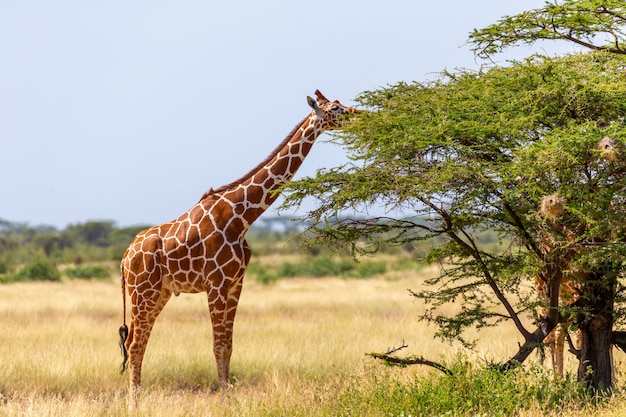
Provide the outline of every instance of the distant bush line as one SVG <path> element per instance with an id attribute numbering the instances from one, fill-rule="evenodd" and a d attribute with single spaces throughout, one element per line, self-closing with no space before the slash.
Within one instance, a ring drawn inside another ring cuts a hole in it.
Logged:
<path id="1" fill-rule="evenodd" d="M 119 227 L 113 221 L 103 220 L 72 224 L 61 230 L 51 226 L 32 226 L 0 219 L 0 282 L 33 281 L 37 280 L 58 281 L 65 277 L 69 279 L 108 279 L 115 272 L 110 265 L 120 261 L 124 252 L 136 234 L 150 226 L 146 225 Z M 303 245 L 302 228 L 289 218 L 278 217 L 262 219 L 249 230 L 246 237 L 255 256 L 278 254 L 300 254 L 307 255 L 301 263 L 286 262 L 273 268 L 252 263 L 248 273 L 262 282 L 269 283 L 279 279 L 297 276 L 324 277 L 329 276 L 339 276 L 347 278 L 365 278 L 384 273 L 388 267 L 384 262 L 368 259 L 357 262 L 348 257 L 330 257 L 333 253 L 329 248 L 313 245 Z M 427 249 L 414 242 L 403 246 L 379 246 L 378 253 L 407 255 L 418 260 Z M 61 268 L 65 265 L 72 265 L 72 268 Z"/>
<path id="2" fill-rule="evenodd" d="M 0 282 L 33 281 L 37 280 L 58 281 L 65 277 L 69 279 L 109 279 L 118 269 L 112 265 L 120 262 L 124 252 L 136 234 L 150 226 L 141 225 L 126 227 L 117 227 L 114 221 L 104 220 L 73 224 L 62 230 L 49 226 L 32 226 L 22 223 L 16 223 L 0 219 Z M 297 254 L 304 255 L 298 262 L 283 262 L 275 266 L 268 266 L 252 261 L 247 274 L 263 283 L 271 283 L 277 280 L 299 276 L 314 277 L 338 276 L 344 278 L 368 278 L 394 270 L 413 268 L 422 260 L 433 242 L 416 240 L 400 245 L 391 245 L 374 242 L 376 256 L 355 261 L 348 253 L 338 257 L 330 248 L 305 242 L 306 235 L 301 226 L 289 218 L 277 217 L 273 218 L 262 218 L 248 231 L 246 238 L 251 247 L 254 256 L 283 255 Z M 494 246 L 498 241 L 496 233 L 486 231 L 481 234 L 481 244 Z M 381 255 L 394 255 L 394 262 L 381 260 Z"/>
<path id="3" fill-rule="evenodd" d="M 74 268 L 68 268 L 61 272 L 56 265 L 45 259 L 40 259 L 28 263 L 21 268 L 16 272 L 11 272 L 0 274 L 0 283 L 34 281 L 61 281 L 63 275 L 71 279 L 98 279 L 102 280 L 111 278 L 111 272 L 109 268 L 101 265 L 92 265 L 83 267 L 79 266 Z"/>
<path id="4" fill-rule="evenodd" d="M 311 277 L 315 278 L 326 277 L 332 277 L 364 279 L 381 275 L 391 271 L 412 269 L 416 267 L 416 260 L 405 256 L 398 256 L 395 262 L 364 259 L 357 262 L 351 257 L 308 256 L 310 257 L 303 257 L 300 262 L 282 262 L 273 267 L 261 264 L 253 263 L 248 267 L 247 275 L 254 276 L 257 281 L 266 284 L 270 284 L 280 279 L 299 277 Z"/>

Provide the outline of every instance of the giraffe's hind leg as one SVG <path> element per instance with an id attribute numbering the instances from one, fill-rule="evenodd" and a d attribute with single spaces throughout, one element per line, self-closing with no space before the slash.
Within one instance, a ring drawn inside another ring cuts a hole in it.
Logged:
<path id="1" fill-rule="evenodd" d="M 163 289 L 160 291 L 154 291 L 148 296 L 137 297 L 137 302 L 135 302 L 135 297 L 131 297 L 133 301 L 131 312 L 131 322 L 129 335 L 126 341 L 126 347 L 128 351 L 129 359 L 130 386 L 129 405 L 132 407 L 136 402 L 141 382 L 141 377 L 142 363 L 146 349 L 149 337 L 156 319 L 171 296 L 171 291 Z"/>

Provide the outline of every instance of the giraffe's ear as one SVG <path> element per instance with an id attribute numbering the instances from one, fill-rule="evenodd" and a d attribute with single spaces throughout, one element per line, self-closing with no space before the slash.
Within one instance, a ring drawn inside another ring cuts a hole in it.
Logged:
<path id="1" fill-rule="evenodd" d="M 309 96 L 307 96 L 307 101 L 309 105 L 315 112 L 318 117 L 323 118 L 324 118 L 325 115 L 323 110 L 319 107 L 317 102 L 316 101 L 316 100 Z"/>

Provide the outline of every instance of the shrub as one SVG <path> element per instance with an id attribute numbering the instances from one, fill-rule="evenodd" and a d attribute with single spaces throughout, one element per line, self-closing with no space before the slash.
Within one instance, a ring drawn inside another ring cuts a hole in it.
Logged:
<path id="1" fill-rule="evenodd" d="M 344 275 L 354 269 L 355 265 L 354 261 L 351 259 L 340 259 L 338 262 L 326 257 L 321 258 L 315 258 L 304 264 L 305 268 L 308 270 L 306 275 L 314 277 L 335 276 L 339 276 Z"/>
<path id="2" fill-rule="evenodd" d="M 277 281 L 278 277 L 274 274 L 273 274 L 266 269 L 262 269 L 257 272 L 256 278 L 259 283 L 268 285 L 273 283 Z"/>
<path id="3" fill-rule="evenodd" d="M 335 261 L 327 257 L 310 258 L 301 263 L 295 264 L 287 262 L 280 265 L 277 270 L 276 275 L 279 277 L 289 277 L 304 276 L 315 277 L 338 276 L 344 275 L 354 269 L 355 265 L 354 261 L 351 259 L 346 259 Z"/>
<path id="4" fill-rule="evenodd" d="M 259 283 L 268 285 L 274 283 L 278 278 L 276 274 L 272 272 L 269 268 L 263 265 L 259 265 L 258 263 L 251 263 L 246 272 L 246 276 L 253 276 Z"/>
<path id="5" fill-rule="evenodd" d="M 299 265 L 288 262 L 284 263 L 281 263 L 277 269 L 276 276 L 282 278 L 290 278 L 295 277 L 299 275 L 301 271 L 300 270 Z"/>
<path id="6" fill-rule="evenodd" d="M 382 262 L 365 261 L 357 264 L 353 276 L 359 278 L 368 278 L 372 277 L 376 275 L 384 274 L 386 271 L 386 263 L 381 261 Z"/>
<path id="7" fill-rule="evenodd" d="M 7 261 L 0 260 L 0 274 L 4 274 L 8 273 L 10 269 Z"/>
<path id="8" fill-rule="evenodd" d="M 110 276 L 110 271 L 106 268 L 102 266 L 98 265 L 90 265 L 92 266 L 78 267 L 70 269 L 65 271 L 66 275 L 70 278 L 81 279 L 108 279 Z"/>
<path id="9" fill-rule="evenodd" d="M 366 261 L 356 262 L 351 258 L 341 258 L 336 260 L 326 257 L 317 257 L 315 258 L 308 258 L 302 262 L 298 263 L 292 263 L 286 262 L 279 265 L 276 271 L 274 279 L 283 278 L 289 278 L 301 276 L 316 277 L 328 277 L 330 276 L 341 277 L 367 278 L 387 272 L 387 265 L 385 261 Z"/>
<path id="10" fill-rule="evenodd" d="M 61 281 L 61 274 L 54 264 L 42 259 L 33 261 L 24 266 L 20 271 L 12 275 L 12 281 Z"/>

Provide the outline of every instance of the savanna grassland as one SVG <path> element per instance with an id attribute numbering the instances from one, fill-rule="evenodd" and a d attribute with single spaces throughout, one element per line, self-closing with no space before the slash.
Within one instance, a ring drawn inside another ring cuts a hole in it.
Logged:
<path id="1" fill-rule="evenodd" d="M 507 359 L 516 349 L 514 328 L 485 331 L 476 351 L 460 353 L 460 349 L 433 339 L 434 329 L 415 319 L 421 308 L 407 292 L 408 288 L 416 289 L 437 270 L 430 268 L 416 268 L 406 271 L 393 271 L 366 279 L 296 277 L 263 284 L 248 276 L 236 319 L 232 368 L 233 388 L 227 392 L 216 392 L 216 371 L 212 353 L 210 323 L 204 295 L 182 295 L 171 300 L 156 323 L 144 363 L 143 390 L 136 416 L 327 416 L 510 415 L 626 416 L 626 401 L 621 390 L 599 404 L 581 395 L 572 381 L 554 382 L 545 369 L 534 362 L 506 375 L 485 369 L 485 362 Z M 119 375 L 120 355 L 117 330 L 122 321 L 122 295 L 116 275 L 107 280 L 66 280 L 59 282 L 19 282 L 0 285 L 0 320 L 3 338 L 0 344 L 0 416 L 127 416 L 126 397 L 128 375 Z M 391 368 L 365 354 L 369 352 L 381 352 L 404 341 L 406 354 L 419 355 L 448 364 L 456 373 L 451 377 L 429 367 Z M 274 255 L 254 260 L 265 265 L 281 261 Z M 618 381 L 623 382 L 623 356 L 618 356 Z"/>

